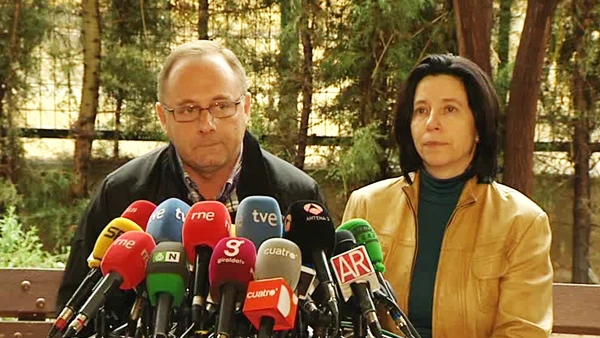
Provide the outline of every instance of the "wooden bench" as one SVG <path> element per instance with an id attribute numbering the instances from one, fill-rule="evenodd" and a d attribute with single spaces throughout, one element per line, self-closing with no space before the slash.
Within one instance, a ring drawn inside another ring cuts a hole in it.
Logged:
<path id="1" fill-rule="evenodd" d="M 40 269 L 0 269 L 0 319 L 0 338 L 31 338 L 46 337 L 51 325 L 51 318 L 56 315 L 55 305 L 56 295 L 62 274 L 62 270 Z M 583 285 L 554 283 L 554 325 L 553 332 L 558 333 L 573 334 L 600 335 L 600 285 Z"/>

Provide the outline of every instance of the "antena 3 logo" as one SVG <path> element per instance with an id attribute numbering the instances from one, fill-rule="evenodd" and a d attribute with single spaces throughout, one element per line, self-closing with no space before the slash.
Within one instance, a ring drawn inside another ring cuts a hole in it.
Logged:
<path id="1" fill-rule="evenodd" d="M 258 291 L 253 291 L 248 293 L 246 298 L 256 298 L 271 297 L 275 296 L 278 290 L 278 288 L 274 288 L 276 289 L 266 289 Z"/>
<path id="2" fill-rule="evenodd" d="M 305 211 L 314 215 L 318 215 L 322 213 L 323 212 L 323 208 L 319 205 L 312 203 L 308 203 L 304 205 L 303 208 Z"/>
<path id="3" fill-rule="evenodd" d="M 323 207 L 317 204 L 313 203 L 308 203 L 303 206 L 304 211 L 305 211 L 313 216 L 310 216 L 310 215 L 306 217 L 306 221 L 329 221 L 330 219 L 326 214 L 325 216 L 324 211 Z"/>

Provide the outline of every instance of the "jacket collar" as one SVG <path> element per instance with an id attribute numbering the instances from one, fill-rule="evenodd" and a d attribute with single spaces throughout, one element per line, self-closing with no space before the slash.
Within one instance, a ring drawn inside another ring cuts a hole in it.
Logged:
<path id="1" fill-rule="evenodd" d="M 258 195 L 265 195 L 274 196 L 271 182 L 260 146 L 257 140 L 246 130 L 243 140 L 242 159 L 241 170 L 236 191 L 240 201 L 247 196 Z M 172 143 L 168 144 L 168 162 L 171 172 L 175 173 L 175 179 L 177 186 L 177 190 L 181 192 L 181 196 L 187 196 L 187 189 L 182 179 L 183 175 L 182 169 L 178 161 L 176 149 Z"/>
<path id="2" fill-rule="evenodd" d="M 458 208 L 475 203 L 480 195 L 483 194 L 485 189 L 489 185 L 486 183 L 478 183 L 478 179 L 475 175 L 467 181 L 459 198 L 456 208 Z M 414 207 L 415 211 L 418 210 L 418 205 L 421 174 L 419 170 L 418 172 L 409 173 L 412 183 L 404 186 L 402 188 L 408 199 L 410 204 Z"/>

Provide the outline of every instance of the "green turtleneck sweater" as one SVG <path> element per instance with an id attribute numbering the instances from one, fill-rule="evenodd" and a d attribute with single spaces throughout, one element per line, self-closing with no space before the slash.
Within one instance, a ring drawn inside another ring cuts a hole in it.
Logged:
<path id="1" fill-rule="evenodd" d="M 456 206 L 466 180 L 464 175 L 448 179 L 437 179 L 428 174 L 425 170 L 421 170 L 421 175 L 418 206 L 417 247 L 416 258 L 414 264 L 410 289 L 408 310 L 410 319 L 422 338 L 432 338 L 432 312 L 436 273 L 444 234 L 448 222 Z"/>

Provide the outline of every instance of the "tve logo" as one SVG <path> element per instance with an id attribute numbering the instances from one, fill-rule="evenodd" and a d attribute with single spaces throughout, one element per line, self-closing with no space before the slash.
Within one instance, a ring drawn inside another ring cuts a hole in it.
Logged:
<path id="1" fill-rule="evenodd" d="M 277 226 L 277 215 L 274 213 L 264 213 L 255 209 L 252 211 L 253 221 L 256 223 L 267 223 L 271 226 Z"/>
<path id="2" fill-rule="evenodd" d="M 350 286 L 351 284 L 360 281 L 369 282 L 371 291 L 378 290 L 380 286 L 372 264 L 369 259 L 368 254 L 364 246 L 362 245 L 331 258 L 331 263 L 334 269 L 336 278 L 341 288 L 342 294 L 347 302 L 352 293 Z"/>

